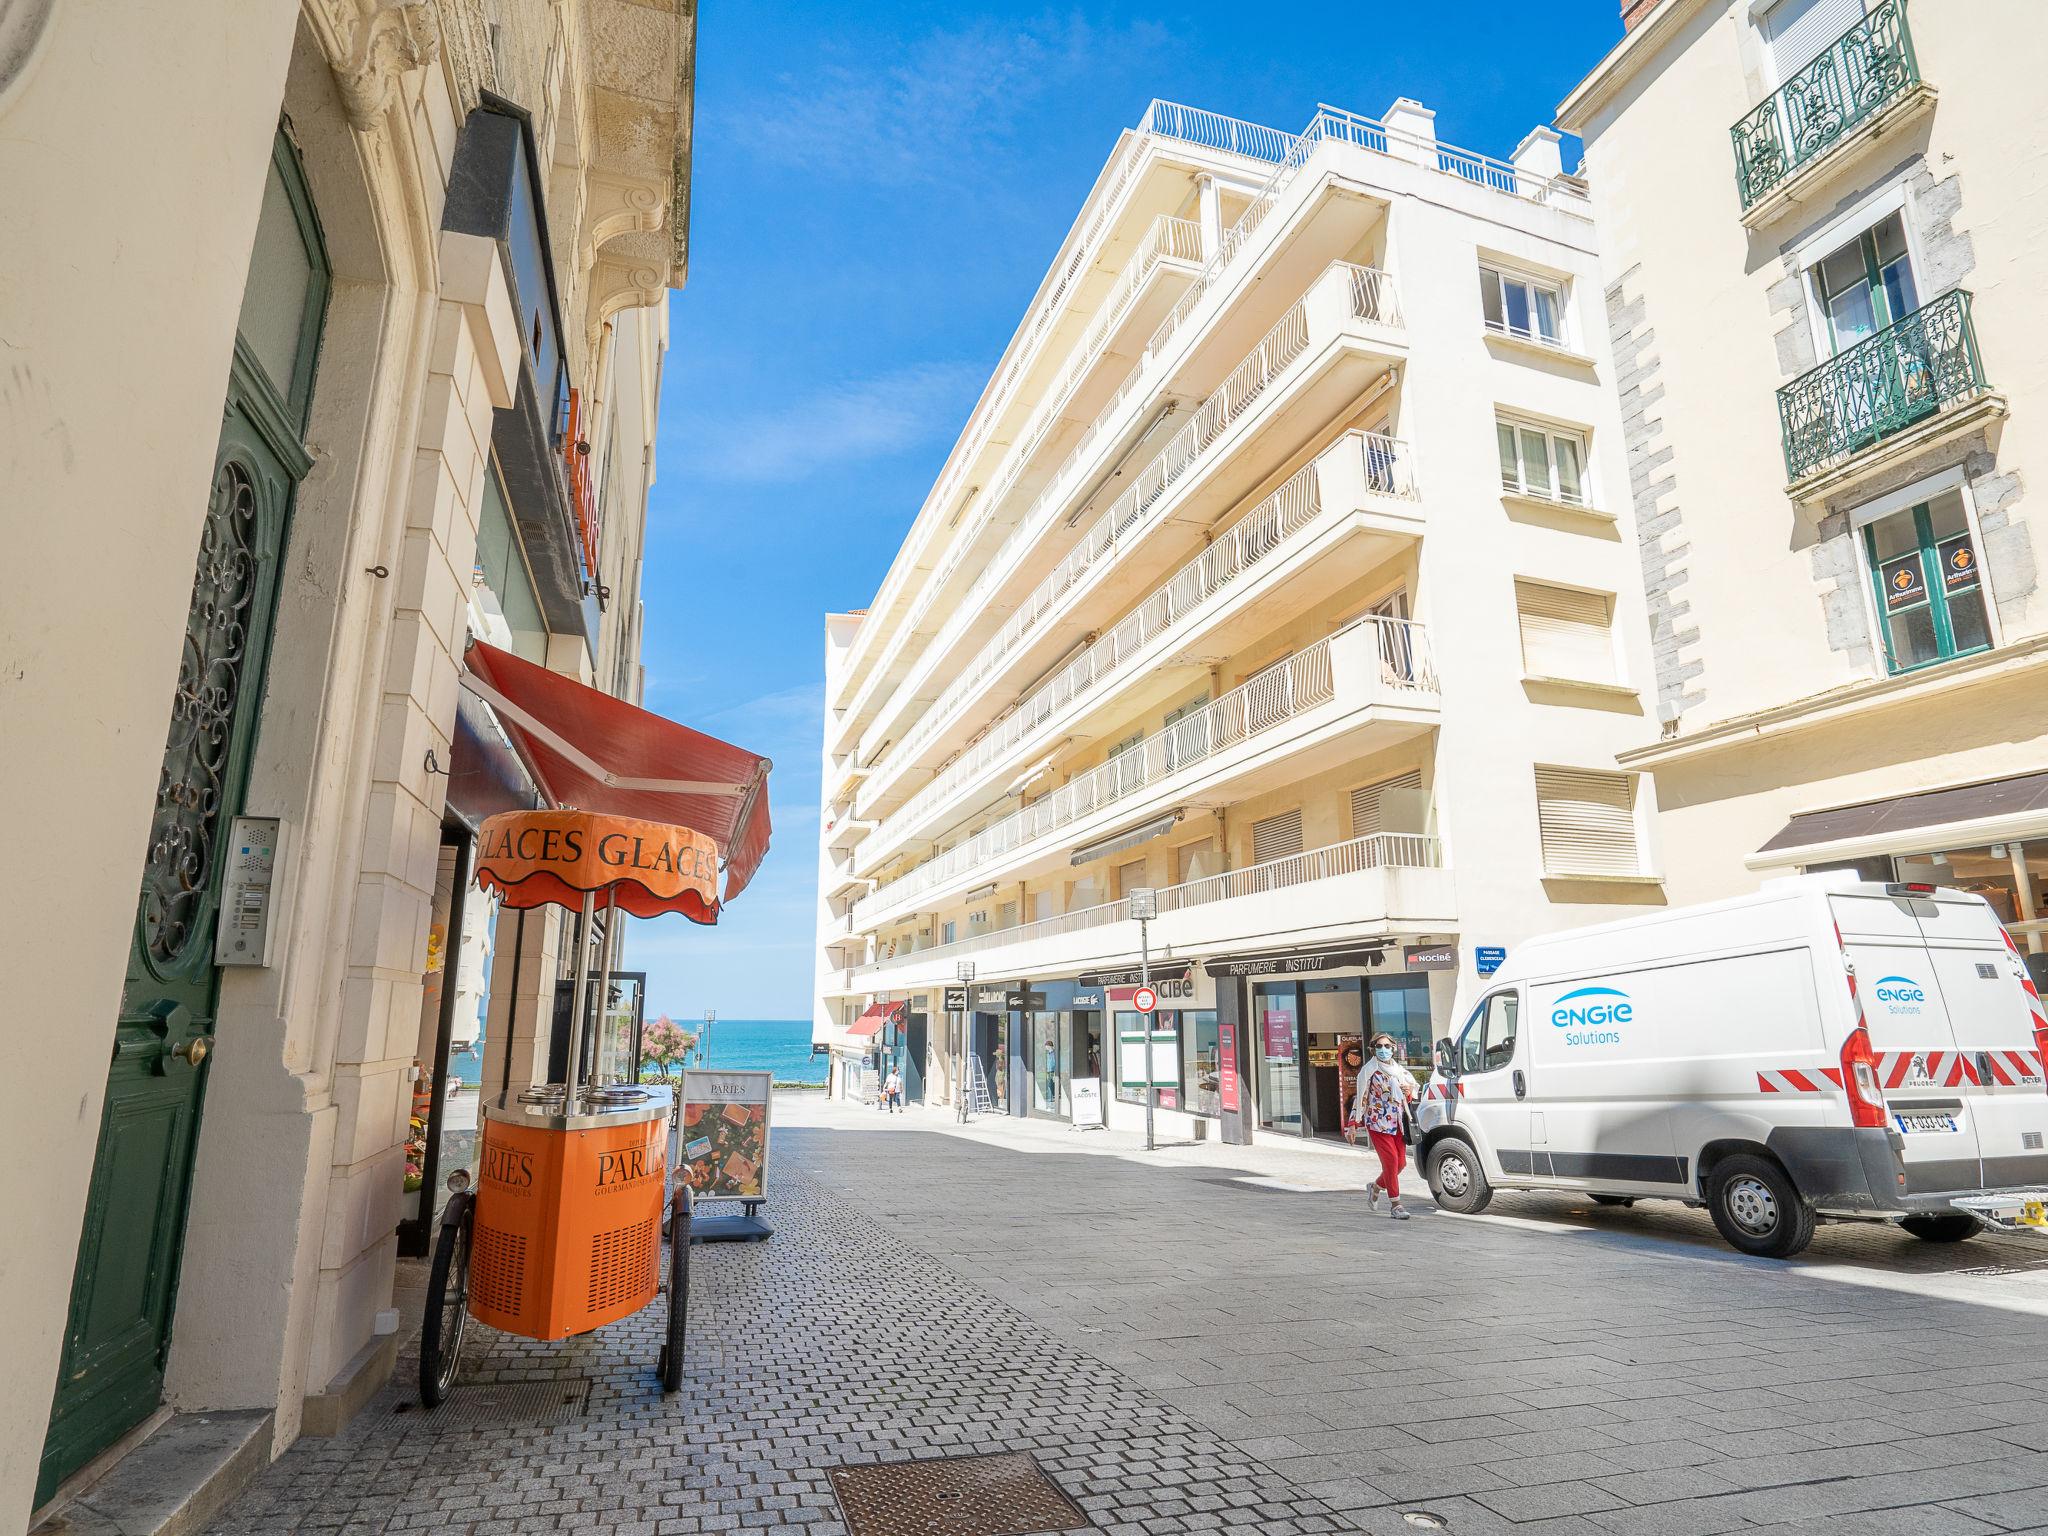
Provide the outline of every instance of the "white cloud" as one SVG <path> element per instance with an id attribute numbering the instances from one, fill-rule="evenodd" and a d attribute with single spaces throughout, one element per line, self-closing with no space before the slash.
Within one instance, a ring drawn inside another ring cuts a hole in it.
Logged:
<path id="1" fill-rule="evenodd" d="M 706 480 L 749 483 L 788 483 L 887 457 L 958 430 L 986 370 L 980 365 L 961 363 L 914 364 L 866 378 L 846 381 L 772 408 L 720 416 L 715 410 L 698 414 L 689 427 L 694 472 Z"/>

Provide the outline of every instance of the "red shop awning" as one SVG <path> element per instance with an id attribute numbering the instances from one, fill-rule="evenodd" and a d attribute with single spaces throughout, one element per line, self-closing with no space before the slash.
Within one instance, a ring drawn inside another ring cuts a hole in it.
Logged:
<path id="1" fill-rule="evenodd" d="M 463 686 L 489 704 L 554 805 L 688 827 L 713 838 L 724 864 L 724 900 L 733 899 L 750 881 L 770 845 L 770 822 L 766 783 L 771 760 L 674 722 L 485 643 L 472 640 L 465 655 Z"/>
<path id="2" fill-rule="evenodd" d="M 879 1003 L 870 1006 L 848 1028 L 848 1035 L 855 1037 L 867 1037 L 875 1035 L 885 1022 L 893 1022 L 901 1012 L 905 1005 L 901 1003 Z"/>

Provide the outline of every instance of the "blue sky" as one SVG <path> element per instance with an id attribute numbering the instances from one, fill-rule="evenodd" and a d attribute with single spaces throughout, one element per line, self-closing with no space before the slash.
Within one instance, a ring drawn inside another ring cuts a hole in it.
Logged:
<path id="1" fill-rule="evenodd" d="M 628 964 L 649 971 L 649 1015 L 806 1018 L 811 1014 L 824 614 L 866 604 L 1116 139 L 1155 96 L 1297 131 L 1321 101 L 1376 116 L 1401 94 L 1435 107 L 1440 138 L 1504 158 L 1619 37 L 1618 0 L 1469 0 L 1457 6 L 1093 6 L 1062 10 L 878 3 L 870 6 L 722 0 L 701 9 L 690 275 L 671 303 L 672 329 L 644 583 L 648 707 L 772 756 L 773 847 L 760 875 L 713 930 L 672 918 L 634 925 Z"/>

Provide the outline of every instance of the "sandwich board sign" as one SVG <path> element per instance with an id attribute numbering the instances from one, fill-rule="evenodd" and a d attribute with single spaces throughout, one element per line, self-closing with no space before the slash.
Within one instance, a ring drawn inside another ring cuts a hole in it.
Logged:
<path id="1" fill-rule="evenodd" d="M 748 1215 L 698 1218 L 693 1229 L 700 1239 L 768 1237 L 771 1230 L 751 1213 L 766 1196 L 773 1072 L 684 1069 L 678 1094 L 680 1144 L 676 1175 L 700 1199 L 736 1199 L 748 1203 Z"/>

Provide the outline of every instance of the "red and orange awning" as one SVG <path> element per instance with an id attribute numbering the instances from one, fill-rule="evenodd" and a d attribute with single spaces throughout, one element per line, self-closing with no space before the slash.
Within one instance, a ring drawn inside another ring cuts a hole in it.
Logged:
<path id="1" fill-rule="evenodd" d="M 517 909 L 552 904 L 575 909 L 591 894 L 594 910 L 618 909 L 643 918 L 676 911 L 699 923 L 715 923 L 719 907 L 717 882 L 718 848 L 710 837 L 689 828 L 577 810 L 511 811 L 488 817 L 479 829 L 475 877 L 479 887 L 498 890 L 505 905 Z"/>
<path id="2" fill-rule="evenodd" d="M 487 702 L 555 807 L 701 834 L 711 842 L 724 868 L 723 893 L 711 888 L 698 921 L 714 921 L 718 905 L 743 890 L 760 865 L 771 840 L 766 780 L 772 764 L 767 758 L 681 725 L 480 641 L 472 641 L 465 656 L 464 687 Z M 582 898 L 573 880 L 600 872 L 602 866 L 579 872 L 532 868 L 506 889 L 548 873 Z M 612 903 L 641 916 L 630 898 Z M 656 902 L 683 899 L 679 893 L 644 898 Z M 673 858 L 684 859 L 684 844 L 672 844 Z M 653 847 L 643 831 L 643 852 Z M 688 904 L 658 910 L 690 910 Z"/>
<path id="3" fill-rule="evenodd" d="M 877 1033 L 885 1023 L 896 1021 L 906 1005 L 901 1002 L 872 1004 L 848 1028 L 848 1035 L 854 1037 L 870 1037 Z"/>

